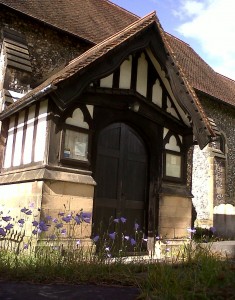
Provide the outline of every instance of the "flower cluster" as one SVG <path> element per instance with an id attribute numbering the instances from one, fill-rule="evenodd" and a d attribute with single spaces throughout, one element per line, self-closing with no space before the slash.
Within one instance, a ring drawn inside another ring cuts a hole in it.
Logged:
<path id="1" fill-rule="evenodd" d="M 140 229 L 140 225 L 135 221 L 132 231 L 130 228 L 127 218 L 123 217 L 118 218 L 110 218 L 109 227 L 108 229 L 101 230 L 101 232 L 93 237 L 93 241 L 97 246 L 100 253 L 105 253 L 107 258 L 113 255 L 117 256 L 118 255 L 125 255 L 126 252 L 136 252 L 141 250 L 141 248 L 146 249 L 146 245 L 147 239 L 144 234 Z M 127 225 L 128 230 L 123 226 Z"/>
<path id="2" fill-rule="evenodd" d="M 25 207 L 19 210 L 19 217 L 12 218 L 9 211 L 7 215 L 5 215 L 0 211 L 0 240 L 6 240 L 10 237 L 11 231 L 15 229 L 17 231 L 13 231 L 20 233 L 22 227 L 22 234 L 24 234 L 26 226 L 30 229 L 30 223 L 32 228 L 31 235 L 29 231 L 28 233 L 29 235 L 27 239 L 31 241 L 34 236 L 37 240 L 40 234 L 44 233 L 43 238 L 50 240 L 56 240 L 60 235 L 64 236 L 68 234 L 69 229 L 74 227 L 83 223 L 90 223 L 92 217 L 91 213 L 85 212 L 81 209 L 79 213 L 73 212 L 67 214 L 64 212 L 59 212 L 57 217 L 53 217 L 49 215 L 45 216 L 43 219 L 39 220 L 37 214 L 34 215 L 33 211 L 29 208 L 33 208 L 35 206 L 30 205 L 28 209 Z M 28 249 L 30 243 L 25 243 L 25 237 L 24 242 L 22 249 Z M 80 240 L 77 239 L 76 246 L 80 246 Z"/>
<path id="3" fill-rule="evenodd" d="M 202 242 L 208 242 L 214 240 L 215 240 L 216 229 L 215 227 L 205 228 L 200 227 L 196 227 L 193 231 L 192 233 L 192 237 L 195 241 Z"/>
<path id="4" fill-rule="evenodd" d="M 10 216 L 2 216 L 2 221 L 3 221 L 0 228 L 0 236 L 5 237 L 7 235 L 8 231 L 9 231 L 15 226 L 11 223 L 12 217 Z"/>

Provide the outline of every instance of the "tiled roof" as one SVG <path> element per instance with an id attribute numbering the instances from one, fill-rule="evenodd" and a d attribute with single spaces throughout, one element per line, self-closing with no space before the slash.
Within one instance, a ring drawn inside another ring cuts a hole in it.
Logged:
<path id="1" fill-rule="evenodd" d="M 30 0 L 0 0 L 0 3 L 22 13 L 67 32 L 94 43 L 98 43 L 110 36 L 126 27 L 138 19 L 139 18 L 135 15 L 118 6 L 107 0 Z"/>
<path id="2" fill-rule="evenodd" d="M 94 46 L 78 57 L 70 62 L 67 66 L 57 73 L 50 77 L 40 85 L 28 93 L 18 101 L 13 104 L 9 106 L 1 113 L 1 117 L 6 115 L 16 109 L 21 108 L 21 105 L 27 105 L 31 98 L 33 98 L 41 91 L 46 92 L 50 91 L 50 87 L 52 87 L 64 80 L 67 79 L 80 71 L 119 45 L 123 43 L 128 39 L 145 29 L 152 24 L 156 22 L 156 18 L 155 11 L 145 17 L 136 21 L 124 29 L 119 32 L 108 38 L 102 42 Z"/>
<path id="3" fill-rule="evenodd" d="M 188 82 L 183 71 L 173 56 L 173 52 L 167 40 L 166 35 L 161 26 L 154 12 L 145 17 L 136 21 L 124 29 L 103 41 L 81 55 L 72 61 L 65 68 L 49 78 L 42 84 L 30 92 L 18 101 L 6 108 L 1 114 L 1 120 L 18 110 L 35 101 L 46 93 L 50 92 L 56 85 L 74 75 L 79 73 L 94 62 L 99 60 L 102 57 L 113 50 L 117 51 L 118 47 L 124 44 L 128 40 L 129 44 L 132 38 L 138 35 L 152 26 L 159 31 L 166 50 L 170 54 L 171 60 L 168 62 L 174 70 L 175 74 L 179 74 L 184 83 L 184 90 L 185 94 L 188 94 L 188 100 L 186 106 L 194 109 L 198 114 L 200 121 L 195 125 L 196 130 L 200 129 L 201 135 L 203 127 L 205 137 L 203 147 L 207 141 L 208 143 L 208 136 L 214 134 L 210 124 L 198 99 L 194 91 Z M 177 85 L 181 85 L 180 81 Z M 199 135 L 197 139 L 200 139 Z"/>
<path id="4" fill-rule="evenodd" d="M 32 17 L 62 30 L 70 33 L 93 43 L 99 43 L 108 37 L 120 31 L 140 18 L 107 0 L 25 0 L 0 0 L 0 3 L 24 14 Z M 235 106 L 235 81 L 225 77 L 215 72 L 189 45 L 167 33 L 166 37 L 170 46 L 175 54 L 177 60 L 189 82 L 192 87 L 202 92 L 231 105 Z"/>
<path id="5" fill-rule="evenodd" d="M 166 35 L 166 36 L 170 45 L 174 53 L 176 58 L 183 70 L 189 82 L 193 88 L 218 99 L 231 105 L 235 106 L 235 81 L 215 72 L 190 46 L 177 38 L 169 34 Z"/>

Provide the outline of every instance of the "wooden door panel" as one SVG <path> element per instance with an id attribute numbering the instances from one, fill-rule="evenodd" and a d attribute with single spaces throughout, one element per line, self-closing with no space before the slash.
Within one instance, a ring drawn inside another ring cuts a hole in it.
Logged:
<path id="1" fill-rule="evenodd" d="M 115 212 L 116 211 L 118 204 L 117 199 L 113 198 L 105 198 L 99 197 L 97 202 L 96 205 L 96 206 L 100 207 L 104 207 L 115 208 Z"/>
<path id="2" fill-rule="evenodd" d="M 124 192 L 123 190 L 126 199 L 136 201 L 142 201 L 144 202 L 146 198 L 146 187 L 145 189 L 147 179 L 146 164 L 134 161 L 128 161 L 127 163 L 125 175 L 124 186 Z"/>
<path id="3" fill-rule="evenodd" d="M 133 232 L 134 224 L 137 220 L 140 226 L 144 226 L 144 219 L 146 206 L 147 176 L 147 156 L 144 144 L 137 134 L 128 126 L 122 123 L 118 123 L 110 126 L 102 131 L 99 138 L 95 178 L 97 183 L 95 201 L 94 207 L 95 211 L 95 222 L 99 223 L 101 221 L 107 223 L 110 217 L 118 217 L 122 216 L 127 218 L 127 227 Z M 95 228 L 99 225 L 95 223 Z"/>
<path id="4" fill-rule="evenodd" d="M 120 132 L 121 130 L 120 125 L 114 124 L 103 130 L 102 134 L 100 134 L 99 139 L 99 148 L 101 149 L 108 150 L 106 149 L 112 150 L 110 149 L 116 150 L 114 149 L 119 150 L 120 148 Z"/>
<path id="5" fill-rule="evenodd" d="M 118 158 L 110 157 L 102 155 L 98 155 L 98 159 L 97 166 L 98 167 L 96 176 L 97 178 L 97 184 L 98 186 L 103 188 L 98 188 L 97 191 L 97 202 L 100 202 L 99 198 L 116 199 L 117 199 L 118 191 L 118 185 L 117 187 L 118 177 L 119 160 Z"/>

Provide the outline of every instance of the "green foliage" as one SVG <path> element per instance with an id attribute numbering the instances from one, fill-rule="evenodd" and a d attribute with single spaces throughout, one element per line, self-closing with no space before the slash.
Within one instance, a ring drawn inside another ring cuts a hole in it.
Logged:
<path id="1" fill-rule="evenodd" d="M 179 256 L 181 260 L 168 263 L 165 261 L 148 265 L 147 278 L 140 286 L 142 292 L 141 299 L 159 299 L 163 300 L 186 299 L 233 299 L 235 289 L 235 266 L 230 263 L 229 261 L 223 260 L 219 257 L 212 254 L 209 247 L 204 248 L 200 246 L 200 244 L 191 243 L 186 245 Z M 218 297 L 221 289 L 227 293 Z M 227 298 L 228 295 L 233 295 L 231 298 Z"/>
<path id="2" fill-rule="evenodd" d="M 214 227 L 208 228 L 196 227 L 195 229 L 195 233 L 193 235 L 193 240 L 199 242 L 208 242 L 215 241 L 216 239 L 216 237 L 214 235 L 215 231 Z"/>
<path id="3" fill-rule="evenodd" d="M 75 238 L 75 233 L 82 232 L 83 226 L 90 222 L 91 215 L 82 211 L 67 215 L 60 213 L 57 220 L 45 215 L 45 221 L 31 221 L 33 232 L 26 243 L 24 225 L 29 221 L 28 217 L 32 212 L 24 207 L 20 212 L 25 215 L 25 220 L 21 216 L 15 221 L 21 225 L 19 232 L 15 231 L 13 220 L 10 215 L 3 215 L 0 211 L 0 278 L 12 280 L 23 280 L 41 283 L 59 282 L 68 283 L 84 283 L 134 285 L 140 288 L 140 299 L 159 299 L 163 300 L 186 299 L 233 299 L 235 292 L 235 265 L 214 255 L 210 250 L 210 243 L 203 247 L 194 241 L 208 241 L 213 238 L 213 229 L 207 230 L 198 228 L 190 231 L 193 235 L 193 239 L 182 247 L 175 253 L 167 242 L 161 241 L 166 253 L 162 256 L 161 260 L 144 259 L 136 254 L 146 250 L 146 239 L 138 224 L 129 225 L 124 217 L 115 219 L 111 218 L 107 229 L 101 224 L 96 236 L 92 237 L 93 241 L 90 245 L 83 245 L 79 239 Z M 125 256 L 130 253 L 135 256 L 126 261 Z M 130 232 L 126 230 L 126 225 L 134 229 Z M 15 242 L 16 247 L 12 247 Z"/>

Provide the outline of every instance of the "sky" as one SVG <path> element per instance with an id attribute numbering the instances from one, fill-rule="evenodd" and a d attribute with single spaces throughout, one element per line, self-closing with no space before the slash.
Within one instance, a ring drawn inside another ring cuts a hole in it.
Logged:
<path id="1" fill-rule="evenodd" d="M 189 44 L 215 71 L 234 80 L 235 80 L 235 0 L 110 0 L 113 2 L 139 16 L 142 17 L 155 10 L 164 30 Z"/>

